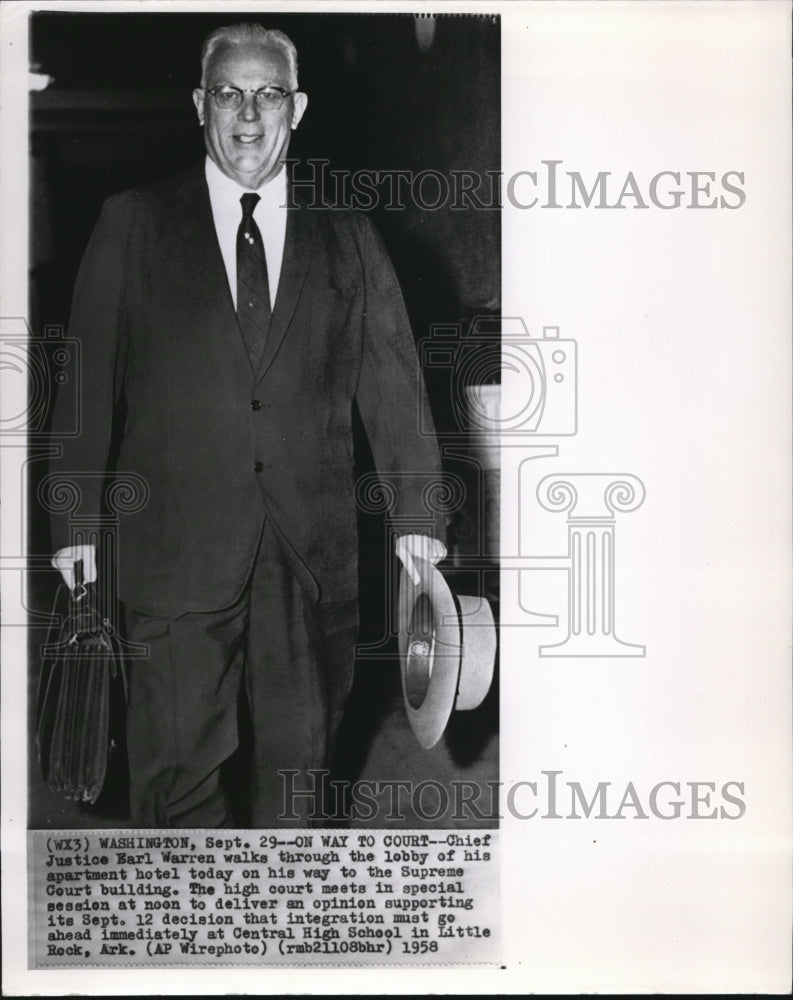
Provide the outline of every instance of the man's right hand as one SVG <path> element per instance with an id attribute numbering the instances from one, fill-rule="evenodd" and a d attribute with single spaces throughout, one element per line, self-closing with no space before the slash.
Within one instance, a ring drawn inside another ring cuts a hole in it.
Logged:
<path id="1" fill-rule="evenodd" d="M 92 583 L 97 579 L 96 556 L 95 545 L 89 544 L 62 548 L 57 551 L 51 561 L 52 566 L 59 570 L 68 587 L 73 590 L 75 586 L 75 564 L 81 560 L 83 564 L 83 582 Z"/>

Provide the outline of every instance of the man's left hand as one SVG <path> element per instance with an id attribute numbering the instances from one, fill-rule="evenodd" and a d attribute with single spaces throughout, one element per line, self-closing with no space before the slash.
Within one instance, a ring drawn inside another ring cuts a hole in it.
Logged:
<path id="1" fill-rule="evenodd" d="M 435 565 L 447 556 L 446 546 L 439 540 L 431 536 L 418 534 L 407 534 L 398 538 L 396 542 L 396 553 L 416 586 L 420 581 L 420 575 L 414 560 L 423 559 Z"/>

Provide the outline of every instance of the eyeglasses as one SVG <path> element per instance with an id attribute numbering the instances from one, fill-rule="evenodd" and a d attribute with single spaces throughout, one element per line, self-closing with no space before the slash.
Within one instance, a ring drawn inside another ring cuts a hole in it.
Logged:
<path id="1" fill-rule="evenodd" d="M 226 111 L 236 111 L 242 106 L 244 93 L 253 93 L 255 106 L 262 111 L 279 111 L 285 99 L 296 91 L 288 91 L 276 86 L 267 86 L 254 91 L 224 85 L 207 90 L 219 110 Z"/>

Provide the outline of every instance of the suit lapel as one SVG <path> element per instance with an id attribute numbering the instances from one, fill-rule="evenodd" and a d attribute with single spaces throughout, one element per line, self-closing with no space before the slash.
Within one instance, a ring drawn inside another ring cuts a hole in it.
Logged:
<path id="1" fill-rule="evenodd" d="M 288 210 L 284 250 L 278 288 L 272 318 L 263 353 L 256 375 L 256 381 L 261 380 L 272 363 L 288 329 L 296 308 L 306 279 L 317 234 L 317 213 L 306 204 L 290 204 Z"/>
<path id="2" fill-rule="evenodd" d="M 180 271 L 188 297 L 187 301 L 198 305 L 203 327 L 212 331 L 215 337 L 219 331 L 234 351 L 238 361 L 244 357 L 249 372 L 252 371 L 249 354 L 243 340 L 228 282 L 225 266 L 216 234 L 203 163 L 187 175 L 177 195 L 177 209 L 174 227 L 182 259 L 187 263 Z"/>
<path id="3" fill-rule="evenodd" d="M 202 163 L 187 174 L 177 193 L 173 229 L 179 250 L 179 259 L 188 263 L 180 272 L 186 301 L 200 306 L 203 327 L 222 332 L 238 359 L 243 358 L 251 371 L 250 357 L 241 333 L 214 224 L 208 190 Z M 262 378 L 272 363 L 291 323 L 307 276 L 318 231 L 318 214 L 305 203 L 289 204 L 283 258 L 274 310 L 263 353 L 255 377 L 256 383 Z"/>

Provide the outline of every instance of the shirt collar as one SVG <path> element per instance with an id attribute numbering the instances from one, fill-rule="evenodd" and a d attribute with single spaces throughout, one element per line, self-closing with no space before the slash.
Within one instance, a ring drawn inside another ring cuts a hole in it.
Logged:
<path id="1" fill-rule="evenodd" d="M 211 198 L 239 205 L 241 195 L 247 193 L 255 193 L 260 196 L 262 208 L 268 209 L 285 208 L 287 203 L 286 198 L 286 171 L 283 166 L 275 177 L 253 192 L 249 189 L 243 187 L 231 178 L 224 174 L 208 155 L 205 161 L 205 175 Z"/>

